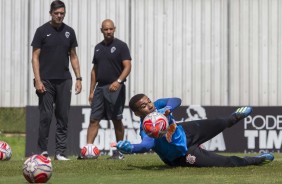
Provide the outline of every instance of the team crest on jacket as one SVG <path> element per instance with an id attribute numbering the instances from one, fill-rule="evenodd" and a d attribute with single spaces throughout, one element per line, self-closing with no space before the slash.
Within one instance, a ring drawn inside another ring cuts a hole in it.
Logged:
<path id="1" fill-rule="evenodd" d="M 186 162 L 188 162 L 190 164 L 194 164 L 196 161 L 196 157 L 189 154 L 187 155 L 186 156 Z"/>
<path id="2" fill-rule="evenodd" d="M 69 38 L 70 34 L 68 31 L 66 32 L 65 33 L 66 38 Z"/>
<path id="3" fill-rule="evenodd" d="M 111 53 L 115 52 L 116 48 L 117 47 L 112 47 L 111 49 Z"/>

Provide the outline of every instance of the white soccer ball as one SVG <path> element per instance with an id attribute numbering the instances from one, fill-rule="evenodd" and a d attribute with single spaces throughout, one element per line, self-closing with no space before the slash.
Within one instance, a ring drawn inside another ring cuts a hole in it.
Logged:
<path id="1" fill-rule="evenodd" d="M 167 117 L 164 115 L 160 113 L 156 112 L 153 112 L 149 114 L 144 118 L 142 125 L 142 127 L 145 132 L 149 137 L 156 138 L 160 138 L 164 136 L 167 132 L 169 127 L 169 123 Z"/>
<path id="2" fill-rule="evenodd" d="M 11 156 L 12 156 L 12 152 L 11 148 L 8 143 L 4 142 L 5 141 L 0 141 L 0 160 L 10 160 Z"/>
<path id="3" fill-rule="evenodd" d="M 94 159 L 98 158 L 99 154 L 100 156 L 100 151 L 97 146 L 96 146 L 93 144 L 88 144 L 84 146 L 81 150 L 81 157 L 87 159 Z"/>
<path id="4" fill-rule="evenodd" d="M 42 155 L 32 155 L 24 162 L 23 167 L 23 174 L 26 180 L 30 183 L 43 183 L 47 182 L 50 178 L 52 174 L 52 166 L 51 161 L 44 156 Z"/>

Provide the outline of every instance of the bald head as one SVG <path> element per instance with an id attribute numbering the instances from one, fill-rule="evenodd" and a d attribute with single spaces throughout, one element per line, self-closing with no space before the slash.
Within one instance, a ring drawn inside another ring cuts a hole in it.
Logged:
<path id="1" fill-rule="evenodd" d="M 110 19 L 106 19 L 102 22 L 101 29 L 106 26 L 111 25 L 109 26 L 115 27 L 114 24 L 114 22 Z"/>
<path id="2" fill-rule="evenodd" d="M 108 19 L 107 19 L 103 21 L 101 27 L 101 31 L 104 37 L 104 43 L 107 44 L 111 43 L 113 41 L 114 37 L 115 28 L 114 23 L 112 20 Z"/>

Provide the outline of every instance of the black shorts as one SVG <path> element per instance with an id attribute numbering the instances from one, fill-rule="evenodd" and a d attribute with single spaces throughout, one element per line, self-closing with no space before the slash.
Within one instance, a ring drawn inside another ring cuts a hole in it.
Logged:
<path id="1" fill-rule="evenodd" d="M 121 84 L 120 88 L 116 91 L 114 92 L 110 92 L 109 89 L 109 85 L 100 86 L 96 86 L 94 93 L 94 97 L 92 102 L 91 105 L 91 114 L 90 119 L 93 120 L 102 120 L 100 119 L 109 120 L 119 120 L 123 118 L 123 112 L 125 101 L 125 85 Z"/>

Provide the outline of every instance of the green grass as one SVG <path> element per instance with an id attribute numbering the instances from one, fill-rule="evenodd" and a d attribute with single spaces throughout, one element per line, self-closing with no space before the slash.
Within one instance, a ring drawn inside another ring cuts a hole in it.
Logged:
<path id="1" fill-rule="evenodd" d="M 126 155 L 125 160 L 106 160 L 107 156 L 101 156 L 96 160 L 78 160 L 73 156 L 71 161 L 52 161 L 53 167 L 53 174 L 48 183 L 55 184 L 83 184 L 94 183 L 105 184 L 128 183 L 132 184 L 157 183 L 164 184 L 168 183 L 172 184 L 191 183 L 209 183 L 213 184 L 230 183 L 248 183 L 252 184 L 265 183 L 282 183 L 282 154 L 277 153 L 273 162 L 263 166 L 252 166 L 236 168 L 187 168 L 182 167 L 172 168 L 167 166 L 162 163 L 156 154 L 134 155 Z M 22 165 L 25 159 L 24 156 L 24 150 L 25 138 L 20 136 L 10 137 L 5 137 L 0 135 L 0 140 L 4 140 L 9 143 L 13 150 L 13 155 L 11 161 L 4 161 L 0 162 L 0 183 L 10 184 L 27 183 L 22 175 Z M 243 156 L 243 154 L 237 154 L 234 155 Z"/>
<path id="2" fill-rule="evenodd" d="M 22 160 L 26 158 L 24 158 L 25 152 L 25 136 L 16 135 L 14 136 L 6 136 L 2 134 L 0 134 L 0 140 L 3 141 L 7 142 L 10 146 L 12 150 L 12 160 Z M 1 173 L 0 171 L 0 175 L 1 177 Z"/>
<path id="3" fill-rule="evenodd" d="M 1 107 L 0 110 L 0 133 L 25 133 L 26 123 L 26 111 L 24 107 L 18 108 L 5 108 Z"/>

